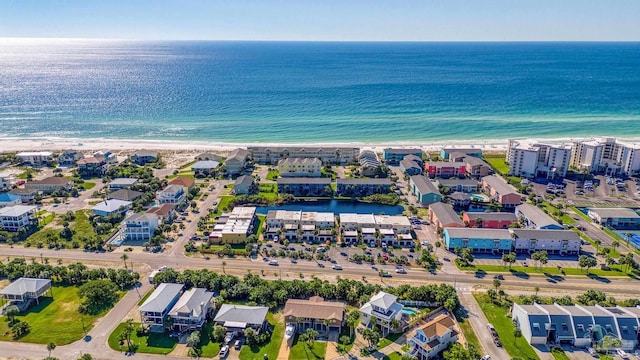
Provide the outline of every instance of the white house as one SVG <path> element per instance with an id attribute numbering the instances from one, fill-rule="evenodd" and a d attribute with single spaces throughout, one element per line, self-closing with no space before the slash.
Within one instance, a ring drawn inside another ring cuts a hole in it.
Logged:
<path id="1" fill-rule="evenodd" d="M 32 166 L 36 166 L 51 165 L 54 161 L 53 157 L 53 153 L 49 151 L 42 151 L 40 152 L 21 152 L 16 154 L 16 158 L 20 159 L 23 164 Z"/>
<path id="2" fill-rule="evenodd" d="M 173 321 L 173 329 L 179 331 L 191 331 L 201 329 L 211 309 L 213 293 L 203 288 L 192 288 L 184 292 L 169 312 L 168 315 Z"/>
<path id="3" fill-rule="evenodd" d="M 149 241 L 154 235 L 154 233 L 158 226 L 158 219 L 155 214 L 143 213 L 136 213 L 129 216 L 125 221 L 125 236 L 127 241 Z"/>
<path id="4" fill-rule="evenodd" d="M 152 293 L 139 308 L 142 326 L 148 328 L 152 331 L 162 332 L 164 329 L 164 320 L 169 312 L 178 301 L 184 286 L 181 284 L 163 283 L 158 285 L 156 289 Z"/>
<path id="5" fill-rule="evenodd" d="M 156 195 L 159 204 L 173 204 L 178 205 L 184 203 L 187 199 L 187 195 L 184 187 L 176 185 L 169 185 L 164 189 L 157 192 Z"/>
<path id="6" fill-rule="evenodd" d="M 112 214 L 119 213 L 123 214 L 127 212 L 132 206 L 132 202 L 128 201 L 121 200 L 115 199 L 109 199 L 101 202 L 92 207 L 92 214 L 99 216 L 108 216 Z"/>
<path id="7" fill-rule="evenodd" d="M 36 206 L 22 205 L 14 205 L 0 208 L 0 221 L 3 230 L 7 231 L 16 232 L 21 228 L 25 228 L 35 224 L 36 220 L 35 215 L 37 207 Z"/>
<path id="8" fill-rule="evenodd" d="M 1 173 L 0 174 L 0 191 L 10 189 L 14 184 L 15 186 L 16 180 L 15 175 L 11 172 L 3 172 Z"/>
<path id="9" fill-rule="evenodd" d="M 520 205 L 516 206 L 515 213 L 516 217 L 523 223 L 525 227 L 535 229 L 549 229 L 562 230 L 564 229 L 559 223 L 554 220 L 547 214 L 539 208 L 533 205 L 525 203 Z"/>
<path id="10" fill-rule="evenodd" d="M 360 308 L 361 319 L 361 323 L 366 326 L 370 326 L 372 319 L 382 328 L 383 336 L 387 336 L 389 332 L 398 330 L 401 328 L 399 327 L 395 329 L 391 326 L 394 319 L 400 324 L 402 313 L 403 305 L 397 302 L 397 297 L 382 291 L 375 295 L 366 303 Z"/>

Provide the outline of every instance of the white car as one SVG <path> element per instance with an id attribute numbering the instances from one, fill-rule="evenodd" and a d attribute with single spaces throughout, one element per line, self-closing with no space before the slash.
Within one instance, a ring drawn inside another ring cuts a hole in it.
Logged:
<path id="1" fill-rule="evenodd" d="M 225 358 L 223 357 L 227 356 L 229 350 L 229 346 L 228 345 L 224 345 L 221 349 L 219 353 L 219 358 Z"/>
<path id="2" fill-rule="evenodd" d="M 337 264 L 336 264 L 331 267 L 335 270 L 341 270 L 343 269 L 341 265 Z"/>
<path id="3" fill-rule="evenodd" d="M 491 359 L 490 355 L 485 355 L 480 359 L 483 360 L 491 360 Z"/>
<path id="4" fill-rule="evenodd" d="M 629 355 L 623 350 L 621 349 L 617 349 L 616 352 L 617 355 L 623 359 L 629 359 Z"/>
<path id="5" fill-rule="evenodd" d="M 268 264 L 274 266 L 278 266 L 279 264 L 277 260 L 270 260 Z"/>
<path id="6" fill-rule="evenodd" d="M 397 273 L 401 274 L 405 274 L 407 273 L 405 269 L 401 267 L 400 268 L 396 268 L 395 271 Z"/>

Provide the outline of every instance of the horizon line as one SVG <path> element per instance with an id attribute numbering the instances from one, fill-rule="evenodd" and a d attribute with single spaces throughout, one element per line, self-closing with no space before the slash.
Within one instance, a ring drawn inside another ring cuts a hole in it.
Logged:
<path id="1" fill-rule="evenodd" d="M 359 40 L 329 39 L 323 40 L 311 39 L 313 40 L 303 39 L 146 39 L 124 38 L 74 37 L 0 37 L 0 41 L 45 41 L 112 41 L 137 42 L 225 42 L 284 43 L 640 43 L 640 40 Z"/>

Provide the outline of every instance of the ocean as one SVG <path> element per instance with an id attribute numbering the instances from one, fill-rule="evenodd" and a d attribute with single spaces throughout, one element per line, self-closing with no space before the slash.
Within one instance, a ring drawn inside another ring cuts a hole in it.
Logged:
<path id="1" fill-rule="evenodd" d="M 0 39 L 0 137 L 43 137 L 140 139 L 250 143 L 266 142 L 275 143 L 419 143 L 432 141 L 505 139 L 511 137 L 565 138 L 598 135 L 640 138 L 640 43 L 443 43 L 289 42 L 154 42 L 87 40 L 30 40 Z"/>

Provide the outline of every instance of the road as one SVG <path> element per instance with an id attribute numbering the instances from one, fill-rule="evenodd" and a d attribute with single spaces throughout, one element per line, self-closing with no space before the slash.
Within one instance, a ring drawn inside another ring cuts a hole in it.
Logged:
<path id="1" fill-rule="evenodd" d="M 470 291 L 460 291 L 458 292 L 461 305 L 464 307 L 468 315 L 468 319 L 484 349 L 483 355 L 487 354 L 490 355 L 492 360 L 509 360 L 510 358 L 506 352 L 502 349 L 497 347 L 493 342 L 493 338 L 491 334 L 487 329 L 488 322 L 484 314 L 480 309 L 475 299 Z"/>

